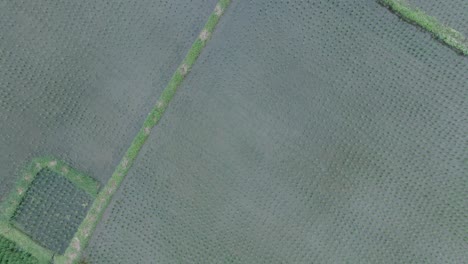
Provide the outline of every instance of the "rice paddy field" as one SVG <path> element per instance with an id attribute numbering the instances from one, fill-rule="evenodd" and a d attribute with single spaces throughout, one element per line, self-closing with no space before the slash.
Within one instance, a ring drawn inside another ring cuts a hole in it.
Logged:
<path id="1" fill-rule="evenodd" d="M 411 0 L 404 2 L 430 16 L 430 20 L 409 19 L 402 13 L 376 0 L 287 1 L 277 0 L 239 1 L 235 0 L 119 1 L 52 1 L 28 1 L 0 2 L 0 119 L 0 202 L 0 263 L 427 263 L 468 263 L 468 119 L 468 57 L 440 37 L 454 29 L 466 36 L 468 7 L 460 0 L 442 2 Z M 428 26 L 417 24 L 424 20 L 441 22 Z"/>
<path id="2" fill-rule="evenodd" d="M 216 4 L 216 0 L 201 0 L 194 4 L 189 0 L 175 2 L 171 1 L 83 1 L 20 1 L 0 1 L 0 113 L 0 149 L 0 199 L 4 199 L 18 179 L 18 172 L 34 158 L 47 155 L 56 156 L 101 182 L 106 183 L 135 136 L 152 107 L 203 26 L 208 16 Z"/>

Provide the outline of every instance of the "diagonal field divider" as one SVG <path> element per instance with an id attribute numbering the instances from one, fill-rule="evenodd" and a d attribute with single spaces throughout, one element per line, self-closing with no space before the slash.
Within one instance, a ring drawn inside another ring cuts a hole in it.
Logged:
<path id="1" fill-rule="evenodd" d="M 231 0 L 220 0 L 211 14 L 202 31 L 191 47 L 183 61 L 174 74 L 150 113 L 146 119 L 142 127 L 132 142 L 124 157 L 121 160 L 116 169 L 104 188 L 100 191 L 87 214 L 74 236 L 69 246 L 63 255 L 54 257 L 54 263 L 60 264 L 65 263 L 75 263 L 79 260 L 83 250 L 88 244 L 91 236 L 106 209 L 110 203 L 112 197 L 118 189 L 143 146 L 149 135 L 152 129 L 160 120 L 178 88 L 202 51 L 214 30 L 221 16 L 229 4 Z"/>
<path id="2" fill-rule="evenodd" d="M 379 0 L 380 4 L 388 8 L 399 16 L 404 20 L 408 22 L 416 25 L 426 30 L 432 34 L 434 38 L 440 41 L 450 47 L 457 52 L 468 57 L 468 40 L 460 32 L 441 23 L 434 17 L 428 15 L 424 12 L 411 6 L 404 0 Z"/>

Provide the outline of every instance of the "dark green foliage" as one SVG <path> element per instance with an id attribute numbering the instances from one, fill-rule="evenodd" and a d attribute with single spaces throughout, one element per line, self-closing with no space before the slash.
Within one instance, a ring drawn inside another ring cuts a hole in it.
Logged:
<path id="1" fill-rule="evenodd" d="M 30 254 L 25 252 L 19 248 L 16 244 L 9 240 L 1 236 L 0 237 L 0 264 L 22 264 L 39 263 L 37 259 L 35 258 Z"/>
<path id="2" fill-rule="evenodd" d="M 85 258 L 83 258 L 79 260 L 78 264 L 90 264 L 90 262 L 87 262 L 89 261 Z"/>

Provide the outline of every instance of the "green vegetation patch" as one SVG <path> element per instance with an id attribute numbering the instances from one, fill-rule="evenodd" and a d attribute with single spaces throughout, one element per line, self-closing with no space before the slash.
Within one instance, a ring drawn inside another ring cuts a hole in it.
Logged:
<path id="1" fill-rule="evenodd" d="M 88 209 L 92 202 L 92 197 L 83 190 L 78 188 L 68 179 L 47 168 L 39 172 L 16 211 L 12 219 L 13 224 L 19 229 L 23 231 L 33 239 L 54 252 L 63 253 L 65 250 L 78 227 L 84 218 Z"/>
<path id="2" fill-rule="evenodd" d="M 29 253 L 25 251 L 18 247 L 18 245 L 2 236 L 0 236 L 0 263 L 3 264 L 9 263 L 10 264 L 32 264 L 39 263 L 39 261 Z"/>
<path id="3" fill-rule="evenodd" d="M 385 6 L 405 20 L 411 23 L 419 26 L 428 31 L 432 33 L 435 38 L 441 41 L 463 55 L 468 55 L 468 42 L 465 37 L 461 33 L 456 30 L 442 24 L 435 18 L 416 8 L 410 6 L 406 1 L 402 0 L 380 0 L 380 3 Z"/>

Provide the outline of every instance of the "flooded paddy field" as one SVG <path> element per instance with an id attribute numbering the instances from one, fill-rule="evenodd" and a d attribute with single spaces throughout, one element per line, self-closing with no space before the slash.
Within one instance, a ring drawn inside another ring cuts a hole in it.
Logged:
<path id="1" fill-rule="evenodd" d="M 467 261 L 464 230 L 467 226 L 467 204 L 462 202 L 466 188 L 466 106 L 468 60 L 432 38 L 428 33 L 403 21 L 375 1 L 283 1 L 233 1 L 205 49 L 177 93 L 164 116 L 149 138 L 99 225 L 85 254 L 91 263 L 402 263 L 414 262 L 437 263 L 460 263 Z"/>
<path id="2" fill-rule="evenodd" d="M 158 1 L 63 1 L 51 3 L 46 1 L 3 1 L 0 5 L 0 127 L 0 202 L 11 191 L 19 176 L 19 171 L 35 157 L 50 155 L 62 160 L 104 184 L 109 178 L 139 129 L 146 116 L 199 32 L 217 2 L 213 0 L 189 1 Z"/>

